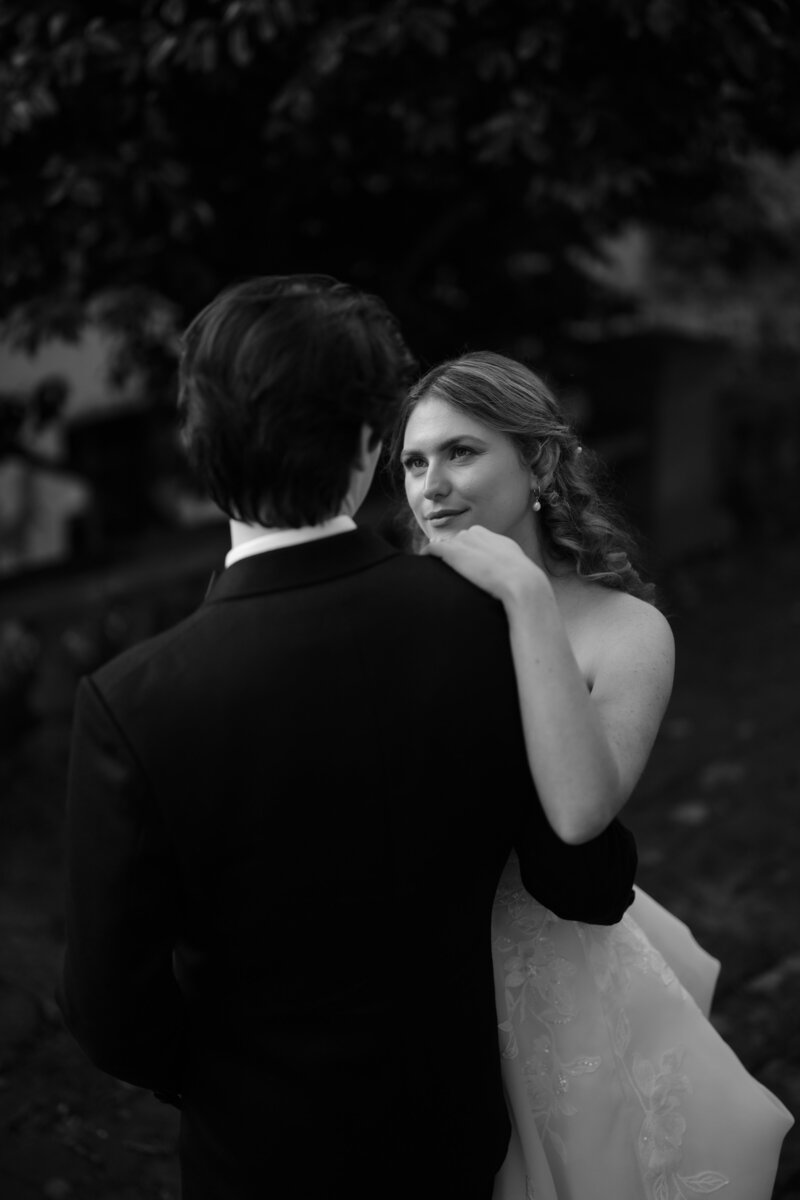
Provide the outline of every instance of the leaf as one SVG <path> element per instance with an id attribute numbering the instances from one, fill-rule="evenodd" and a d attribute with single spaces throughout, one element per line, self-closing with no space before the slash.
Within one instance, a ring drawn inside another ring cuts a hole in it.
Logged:
<path id="1" fill-rule="evenodd" d="M 232 59 L 239 67 L 247 67 L 253 59 L 253 51 L 249 41 L 246 29 L 242 26 L 236 26 L 230 33 L 228 39 L 228 48 Z"/>
<path id="2" fill-rule="evenodd" d="M 511 54 L 504 49 L 493 47 L 481 53 L 477 63 L 477 71 L 481 80 L 488 82 L 498 77 L 505 81 L 512 79 L 516 72 L 516 64 Z"/>
<path id="3" fill-rule="evenodd" d="M 59 46 L 53 57 L 56 72 L 62 84 L 69 87 L 76 87 L 83 82 L 85 75 L 85 53 L 84 48 L 78 40 L 74 38 Z"/>
<path id="4" fill-rule="evenodd" d="M 764 40 L 771 47 L 777 45 L 777 39 L 774 31 L 762 13 L 753 8 L 743 7 L 742 12 L 742 16 L 750 25 L 755 34 Z"/>
<path id="5" fill-rule="evenodd" d="M 510 1059 L 518 1057 L 519 1050 L 515 1032 L 511 1021 L 507 1020 L 498 1025 L 498 1030 L 507 1035 L 506 1045 L 501 1048 L 501 1054 L 504 1059 Z"/>
<path id="6" fill-rule="evenodd" d="M 176 26 L 182 24 L 186 15 L 185 0 L 166 0 L 160 9 L 162 19 L 167 23 Z"/>
<path id="7" fill-rule="evenodd" d="M 656 37 L 666 40 L 673 32 L 679 16 L 678 7 L 673 0 L 651 0 L 647 10 L 645 19 L 648 28 Z"/>
<path id="8" fill-rule="evenodd" d="M 536 56 L 543 45 L 543 37 L 539 29 L 535 27 L 532 27 L 522 31 L 517 44 L 517 55 L 520 60 L 525 61 Z"/>
<path id="9" fill-rule="evenodd" d="M 536 1013 L 537 1017 L 542 1021 L 546 1023 L 559 1023 L 564 1021 L 564 1013 L 558 1009 L 548 1008 Z"/>
<path id="10" fill-rule="evenodd" d="M 110 55 L 119 53 L 122 48 L 121 44 L 115 36 L 107 31 L 102 29 L 98 29 L 88 36 L 87 40 L 93 51 L 104 53 Z"/>
<path id="11" fill-rule="evenodd" d="M 592 1073 L 600 1067 L 602 1061 L 600 1057 L 596 1056 L 582 1056 L 569 1063 L 564 1064 L 563 1068 L 570 1076 L 579 1076 L 585 1074 Z"/>
<path id="12" fill-rule="evenodd" d="M 293 29 L 297 22 L 294 7 L 294 0 L 273 0 L 273 12 L 283 26 L 289 29 Z"/>
<path id="13" fill-rule="evenodd" d="M 413 14 L 413 20 L 411 24 L 411 33 L 425 48 L 428 52 L 437 57 L 445 56 L 449 48 L 449 36 L 452 19 L 448 13 L 431 10 L 420 10 Z"/>
<path id="14" fill-rule="evenodd" d="M 64 12 L 58 12 L 49 17 L 47 28 L 49 37 L 52 43 L 58 41 L 61 37 L 65 30 L 69 20 L 68 14 Z"/>
<path id="15" fill-rule="evenodd" d="M 716 1191 L 725 1186 L 730 1182 L 728 1178 L 717 1172 L 711 1171 L 704 1171 L 690 1177 L 677 1176 L 681 1183 L 697 1194 L 709 1194 Z"/>
<path id="16" fill-rule="evenodd" d="M 623 1056 L 629 1044 L 631 1033 L 629 1021 L 625 1012 L 621 1010 L 614 1031 L 614 1046 L 617 1053 L 620 1057 Z"/>
<path id="17" fill-rule="evenodd" d="M 261 41 L 266 42 L 272 42 L 277 36 L 279 31 L 266 6 L 262 6 L 259 11 L 256 20 L 256 26 L 257 34 Z"/>
<path id="18" fill-rule="evenodd" d="M 201 70 L 208 74 L 214 73 L 217 65 L 218 55 L 217 39 L 212 35 L 208 34 L 202 40 L 200 45 L 199 58 Z"/>
<path id="19" fill-rule="evenodd" d="M 224 24 L 233 25 L 243 15 L 247 6 L 244 0 L 227 0 L 224 4 L 224 9 L 222 19 Z"/>
<path id="20" fill-rule="evenodd" d="M 660 1067 L 662 1072 L 668 1072 L 673 1074 L 679 1070 L 685 1054 L 685 1045 L 679 1044 L 664 1051 L 661 1056 L 660 1061 Z"/>
<path id="21" fill-rule="evenodd" d="M 178 45 L 178 40 L 177 36 L 170 34 L 156 41 L 151 48 L 147 56 L 147 67 L 152 72 L 157 71 L 162 64 L 174 53 Z"/>

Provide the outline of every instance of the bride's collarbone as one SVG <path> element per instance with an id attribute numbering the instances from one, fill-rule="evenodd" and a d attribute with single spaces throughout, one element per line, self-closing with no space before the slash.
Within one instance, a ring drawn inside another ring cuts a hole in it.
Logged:
<path id="1" fill-rule="evenodd" d="M 568 632 L 584 635 L 605 625 L 615 607 L 613 599 L 609 605 L 609 598 L 612 594 L 600 585 L 584 580 L 573 574 L 569 576 L 553 577 L 551 583 L 561 617 Z"/>

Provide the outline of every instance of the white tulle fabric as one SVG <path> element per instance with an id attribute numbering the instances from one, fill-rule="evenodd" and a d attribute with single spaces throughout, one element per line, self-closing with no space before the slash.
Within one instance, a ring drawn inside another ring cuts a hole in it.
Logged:
<path id="1" fill-rule="evenodd" d="M 770 1200 L 782 1140 L 794 1121 L 785 1106 L 750 1075 L 707 1018 L 720 965 L 697 944 L 688 928 L 641 890 L 621 923 L 610 928 L 562 920 L 531 898 L 522 885 L 517 859 L 512 856 L 500 882 L 493 913 L 493 951 L 503 1073 L 513 1129 L 509 1152 L 495 1183 L 494 1200 L 691 1200 L 719 1192 L 721 1200 Z"/>

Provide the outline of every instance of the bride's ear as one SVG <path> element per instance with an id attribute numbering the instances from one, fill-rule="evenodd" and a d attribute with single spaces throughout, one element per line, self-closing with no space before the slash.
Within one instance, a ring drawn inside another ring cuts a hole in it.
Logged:
<path id="1" fill-rule="evenodd" d="M 544 463 L 539 458 L 535 465 L 529 465 L 528 469 L 531 490 L 538 490 L 542 493 L 546 492 L 552 487 L 554 471 Z"/>
<path id="2" fill-rule="evenodd" d="M 529 469 L 529 484 L 532 492 L 542 490 L 542 483 L 540 474 L 532 465 Z"/>
<path id="3" fill-rule="evenodd" d="M 527 464 L 532 488 L 538 487 L 542 494 L 550 492 L 556 484 L 559 461 L 561 456 L 559 452 L 561 448 L 555 439 L 545 438 L 541 443 L 535 453 L 532 461 Z"/>

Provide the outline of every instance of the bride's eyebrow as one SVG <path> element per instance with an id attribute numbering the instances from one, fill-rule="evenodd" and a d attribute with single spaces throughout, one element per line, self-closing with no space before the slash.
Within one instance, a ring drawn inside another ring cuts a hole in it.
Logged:
<path id="1" fill-rule="evenodd" d="M 468 442 L 475 443 L 479 446 L 485 446 L 485 444 L 481 439 L 474 435 L 465 433 L 465 434 L 452 437 L 444 440 L 433 447 L 433 452 L 443 453 L 455 446 Z M 409 447 L 404 449 L 401 455 L 401 461 L 414 457 L 425 456 L 425 451 L 415 448 Z"/>

